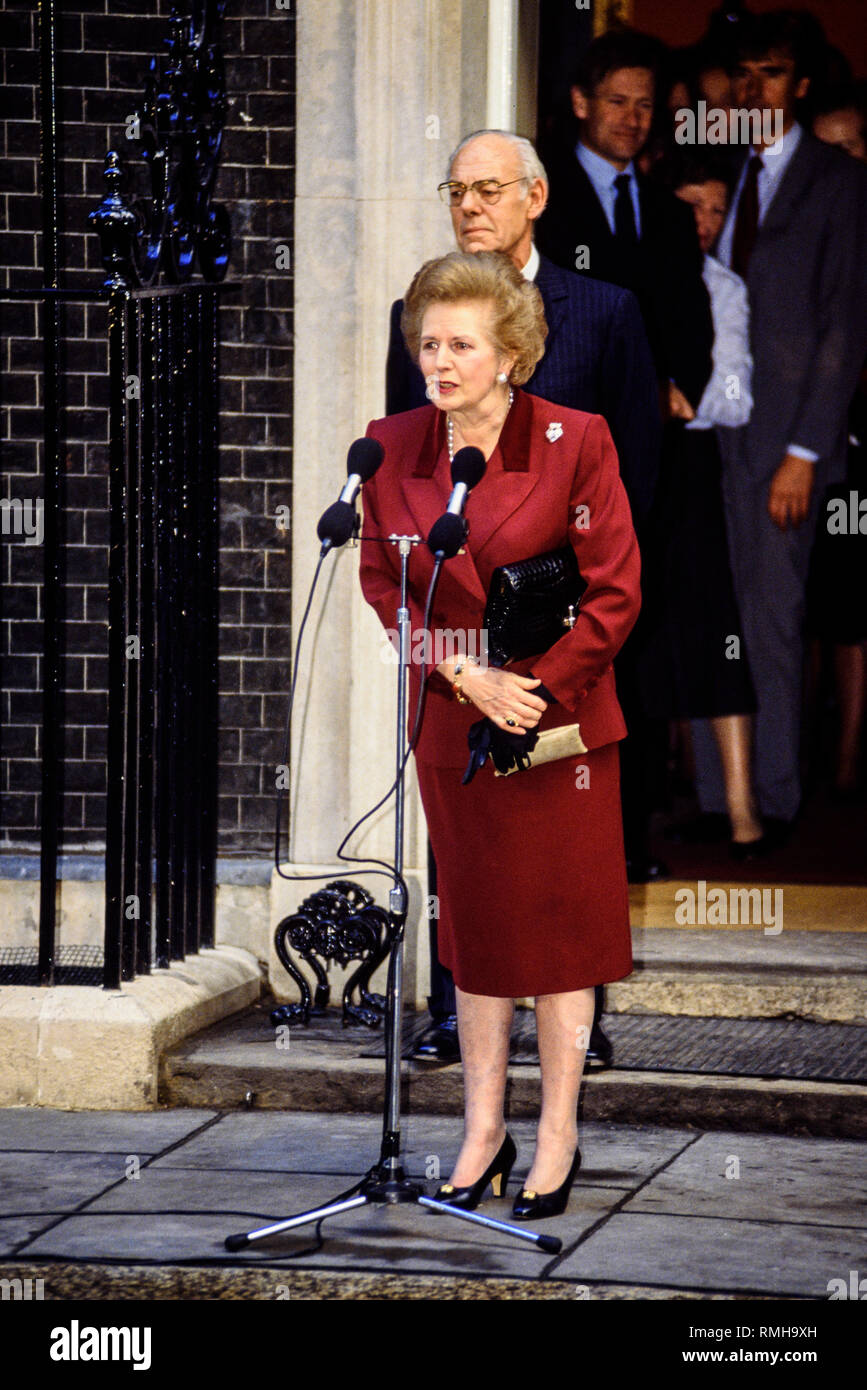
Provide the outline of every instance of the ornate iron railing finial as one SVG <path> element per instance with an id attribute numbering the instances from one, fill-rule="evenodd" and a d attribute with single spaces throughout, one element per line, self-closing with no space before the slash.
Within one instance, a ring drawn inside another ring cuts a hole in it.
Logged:
<path id="1" fill-rule="evenodd" d="M 161 275 L 171 283 L 183 283 L 191 278 L 196 263 L 206 280 L 222 280 L 227 270 L 231 242 L 229 217 L 225 206 L 212 203 L 227 107 L 222 53 L 216 35 L 226 0 L 194 0 L 187 12 L 172 11 L 164 59 L 151 58 L 141 107 L 127 122 L 131 140 L 139 141 L 149 176 L 149 195 L 130 198 L 122 187 L 124 173 L 119 153 L 109 150 L 106 163 L 107 196 L 89 217 L 100 235 L 108 285 L 152 285 Z"/>

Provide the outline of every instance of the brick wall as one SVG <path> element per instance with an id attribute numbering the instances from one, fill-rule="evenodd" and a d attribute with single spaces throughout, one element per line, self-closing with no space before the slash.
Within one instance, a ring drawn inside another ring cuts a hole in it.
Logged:
<path id="1" fill-rule="evenodd" d="M 221 316 L 221 672 L 219 844 L 222 852 L 271 850 L 275 765 L 280 761 L 289 653 L 289 535 L 276 527 L 276 508 L 290 501 L 292 356 L 292 205 L 294 173 L 294 9 L 268 0 L 234 0 L 221 27 L 230 103 L 215 199 L 229 207 L 234 241 L 228 279 L 241 283 L 225 296 Z M 67 505 L 64 520 L 66 547 L 64 698 L 65 773 L 63 847 L 96 847 L 104 840 L 107 611 L 107 314 L 103 304 L 76 302 L 64 308 L 63 443 Z M 125 123 L 142 99 L 147 64 L 169 34 L 170 0 L 78 0 L 60 7 L 61 285 L 71 289 L 98 288 L 103 278 L 98 241 L 86 218 L 104 195 L 103 170 L 107 148 L 121 150 L 135 191 L 145 189 L 144 166 Z M 42 554 L 39 546 L 5 534 L 0 551 L 0 848 L 38 844 Z M 19 288 L 42 284 L 37 6 L 0 2 L 4 62 L 0 92 L 0 285 Z M 31 499 L 41 497 L 41 340 L 35 305 L 0 303 L 0 497 Z"/>

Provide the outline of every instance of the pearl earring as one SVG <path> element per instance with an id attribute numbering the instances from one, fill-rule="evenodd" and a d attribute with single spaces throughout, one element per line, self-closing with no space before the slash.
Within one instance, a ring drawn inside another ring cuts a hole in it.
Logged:
<path id="1" fill-rule="evenodd" d="M 507 382 L 508 378 L 507 374 L 502 371 L 498 373 L 497 379 L 499 383 L 505 384 Z"/>

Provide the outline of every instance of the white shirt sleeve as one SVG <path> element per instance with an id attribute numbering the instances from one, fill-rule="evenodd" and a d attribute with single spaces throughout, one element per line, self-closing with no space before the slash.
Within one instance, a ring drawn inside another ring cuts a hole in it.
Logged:
<path id="1" fill-rule="evenodd" d="M 738 428 L 749 420 L 753 403 L 751 386 L 753 363 L 749 345 L 749 307 L 746 287 L 742 279 L 708 256 L 705 261 L 704 278 L 710 295 L 714 332 L 711 375 L 697 410 L 693 428 L 707 428 L 714 425 Z"/>

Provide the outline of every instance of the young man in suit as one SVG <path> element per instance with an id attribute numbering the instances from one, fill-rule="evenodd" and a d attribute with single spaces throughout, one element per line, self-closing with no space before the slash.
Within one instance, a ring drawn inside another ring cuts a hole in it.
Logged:
<path id="1" fill-rule="evenodd" d="M 682 396 L 696 409 L 710 375 L 713 332 L 708 296 L 702 278 L 702 258 L 691 212 L 669 192 L 637 172 L 635 161 L 650 136 L 656 92 L 658 46 L 655 40 L 633 31 L 614 31 L 590 44 L 571 90 L 573 110 L 580 123 L 580 141 L 552 164 L 549 206 L 539 231 L 539 248 L 558 264 L 630 288 L 638 297 L 660 381 L 675 416 L 683 415 Z"/>
<path id="2" fill-rule="evenodd" d="M 457 245 L 465 252 L 492 250 L 507 253 L 525 276 L 536 282 L 543 299 L 548 331 L 544 356 L 525 390 L 559 404 L 605 416 L 617 448 L 622 478 L 638 531 L 652 504 L 659 467 L 660 423 L 655 371 L 639 309 L 630 291 L 562 270 L 540 255 L 533 244 L 536 225 L 547 203 L 548 177 L 531 143 L 506 131 L 479 131 L 466 137 L 453 153 L 441 195 L 449 207 Z M 438 965 L 436 922 L 431 921 L 432 1027 L 413 1054 L 420 1060 L 458 1061 L 454 991 L 450 975 Z M 386 411 L 388 415 L 427 404 L 424 378 L 408 354 L 400 328 L 402 300 L 393 304 L 386 376 Z M 609 1063 L 612 1046 L 599 1025 L 603 994 L 600 987 L 587 1059 Z M 431 859 L 432 892 L 435 885 L 435 867 Z"/>
<path id="3" fill-rule="evenodd" d="M 845 477 L 848 410 L 867 347 L 867 170 L 854 159 L 816 139 L 797 122 L 798 104 L 810 89 L 811 31 L 800 13 L 781 9 L 751 18 L 740 31 L 733 80 L 736 105 L 766 114 L 757 142 L 745 154 L 716 255 L 745 279 L 749 294 L 754 407 L 747 425 L 722 432 L 723 488 L 735 588 L 758 699 L 755 742 L 755 783 L 766 834 L 756 844 L 757 854 L 786 838 L 800 805 L 799 755 L 803 666 L 802 626 L 809 558 L 825 487 Z M 697 784 L 703 812 L 722 812 L 720 771 L 705 727 L 696 726 Z"/>

